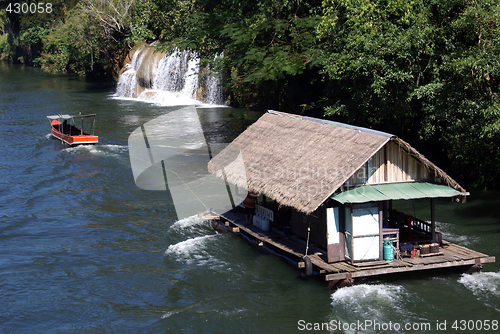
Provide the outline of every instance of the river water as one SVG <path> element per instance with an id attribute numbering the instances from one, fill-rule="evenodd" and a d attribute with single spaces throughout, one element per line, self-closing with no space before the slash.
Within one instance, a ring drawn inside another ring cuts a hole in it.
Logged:
<path id="1" fill-rule="evenodd" d="M 298 272 L 280 259 L 260 252 L 235 235 L 218 234 L 203 220 L 193 217 L 177 221 L 169 192 L 142 190 L 135 185 L 128 154 L 127 139 L 131 132 L 146 122 L 179 108 L 113 98 L 114 87 L 85 81 L 70 75 L 48 75 L 39 70 L 0 63 L 0 138 L 2 153 L 0 163 L 0 333 L 17 333 L 293 333 L 322 328 L 322 332 L 346 333 L 373 332 L 373 327 L 356 327 L 366 321 L 379 324 L 382 333 L 436 332 L 438 324 L 444 332 L 475 332 L 466 329 L 492 326 L 500 320 L 500 269 L 498 264 L 488 264 L 481 273 L 470 275 L 441 271 L 382 277 L 333 292 L 319 280 L 301 278 Z M 500 253 L 500 193 L 492 191 L 472 191 L 467 204 L 458 204 L 443 200 L 436 203 L 436 218 L 444 239 L 498 257 Z M 99 145 L 70 148 L 49 137 L 49 124 L 45 116 L 61 113 L 76 114 L 97 113 L 96 132 L 100 141 Z M 197 110 L 207 141 L 227 143 L 262 114 L 236 109 L 206 106 Z M 427 220 L 429 215 L 429 204 L 425 201 L 399 203 L 399 207 Z M 425 330 L 404 330 L 405 323 L 414 328 L 430 324 Z M 452 329 L 455 320 L 459 330 Z"/>

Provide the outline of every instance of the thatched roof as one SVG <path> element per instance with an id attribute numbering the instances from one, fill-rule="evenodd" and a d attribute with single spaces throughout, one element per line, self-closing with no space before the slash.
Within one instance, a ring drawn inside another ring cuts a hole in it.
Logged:
<path id="1" fill-rule="evenodd" d="M 424 156 L 406 142 L 399 138 L 394 136 L 392 139 L 394 142 L 406 151 L 413 157 L 417 160 L 433 174 L 435 179 L 439 179 L 443 182 L 448 186 L 463 193 L 467 191 L 441 169 L 435 165 Z"/>
<path id="2" fill-rule="evenodd" d="M 282 205 L 294 208 L 308 214 L 313 212 L 339 188 L 381 148 L 390 140 L 395 140 L 430 170 L 448 178 L 457 185 L 452 179 L 406 143 L 389 134 L 306 117 L 270 111 L 249 127 L 209 163 L 209 171 L 231 183 L 255 193 L 261 193 Z M 227 164 L 236 158 L 240 152 L 245 167 L 243 171 L 240 164 Z"/>

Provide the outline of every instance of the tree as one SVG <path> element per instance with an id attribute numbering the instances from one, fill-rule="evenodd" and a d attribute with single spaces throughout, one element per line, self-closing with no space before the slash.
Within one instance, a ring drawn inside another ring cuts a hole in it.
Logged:
<path id="1" fill-rule="evenodd" d="M 181 34 L 161 46 L 165 48 L 194 49 L 200 57 L 206 61 L 213 61 L 214 57 L 223 53 L 224 57 L 219 59 L 218 69 L 226 69 L 226 87 L 231 93 L 231 101 L 236 104 L 251 107 L 260 107 L 289 108 L 297 104 L 297 99 L 306 95 L 295 94 L 293 90 L 296 85 L 291 83 L 302 75 L 302 92 L 308 91 L 311 81 L 317 80 L 317 71 L 310 71 L 320 64 L 315 54 L 316 41 L 315 28 L 319 19 L 319 1 L 266 0 L 257 2 L 244 2 L 233 0 L 210 1 L 196 0 L 191 3 L 191 12 L 183 23 L 185 28 L 178 32 Z"/>
<path id="2" fill-rule="evenodd" d="M 499 137 L 498 128 L 499 43 L 498 38 L 500 22 L 498 1 L 480 0 L 429 1 L 419 0 L 370 1 L 366 0 L 324 0 L 323 5 L 323 16 L 316 32 L 322 41 L 325 63 L 324 72 L 329 80 L 331 93 L 325 100 L 325 115 L 338 118 L 351 123 L 376 127 L 401 136 L 432 155 L 448 157 L 461 179 L 474 185 L 493 185 L 497 178 L 496 171 L 500 165 L 498 146 Z M 430 143 L 434 143 L 433 150 L 424 147 Z"/>

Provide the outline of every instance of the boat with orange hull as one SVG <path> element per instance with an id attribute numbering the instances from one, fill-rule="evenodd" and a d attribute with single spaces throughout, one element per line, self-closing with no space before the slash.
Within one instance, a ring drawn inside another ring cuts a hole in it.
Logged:
<path id="1" fill-rule="evenodd" d="M 95 119 L 96 114 L 91 114 L 87 115 L 61 115 L 47 116 L 51 125 L 51 135 L 65 143 L 72 146 L 86 144 L 94 144 L 98 143 L 98 136 L 94 135 Z M 81 122 L 81 126 L 77 128 L 75 120 Z M 89 131 L 84 131 L 84 128 L 89 128 Z"/>

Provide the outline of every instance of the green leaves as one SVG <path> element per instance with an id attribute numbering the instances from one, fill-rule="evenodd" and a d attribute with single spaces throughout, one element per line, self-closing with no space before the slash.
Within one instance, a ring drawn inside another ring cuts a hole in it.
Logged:
<path id="1" fill-rule="evenodd" d="M 330 80 L 332 94 L 328 96 L 330 106 L 324 109 L 324 115 L 334 116 L 348 122 L 374 127 L 394 133 L 408 140 L 418 147 L 431 143 L 438 149 L 445 151 L 449 159 L 454 162 L 455 172 L 464 182 L 476 185 L 495 184 L 497 177 L 485 177 L 492 174 L 488 168 L 500 168 L 498 145 L 500 141 L 499 122 L 500 52 L 500 1 L 481 0 L 465 1 L 431 1 L 415 0 L 411 1 L 323 0 L 323 18 L 316 30 L 326 60 L 323 70 Z M 434 143 L 440 143 L 441 147 L 436 147 Z"/>
<path id="2" fill-rule="evenodd" d="M 213 59 L 215 55 L 224 52 L 223 67 L 228 72 L 226 86 L 232 95 L 231 101 L 245 105 L 257 102 L 272 107 L 276 103 L 269 100 L 286 93 L 280 86 L 286 85 L 292 77 L 300 75 L 321 63 L 317 57 L 317 42 L 315 30 L 319 20 L 319 5 L 318 1 L 262 0 L 255 2 L 244 2 L 233 0 L 224 0 L 213 2 L 198 0 L 192 2 L 193 10 L 184 20 L 185 28 L 178 36 L 163 44 L 163 48 L 175 46 L 182 49 L 188 47 L 194 50 L 204 59 Z"/>
<path id="3" fill-rule="evenodd" d="M 0 11 L 0 26 L 10 28 L 10 33 L 0 38 L 0 52 L 13 55 L 14 60 L 28 50 L 35 51 L 27 56 L 49 71 L 72 71 L 82 74 L 109 72 L 114 62 L 119 62 L 121 51 L 138 42 L 161 41 L 157 47 L 164 50 L 191 49 L 201 57 L 201 65 L 223 72 L 225 88 L 233 105 L 262 109 L 274 108 L 295 112 L 302 111 L 397 134 L 419 148 L 432 147 L 431 154 L 448 158 L 455 169 L 451 172 L 474 185 L 494 184 L 499 178 L 487 169 L 500 170 L 500 19 L 500 0 L 262 0 L 252 1 L 230 0 L 75 0 L 69 1 L 53 0 L 55 17 L 3 15 Z"/>

